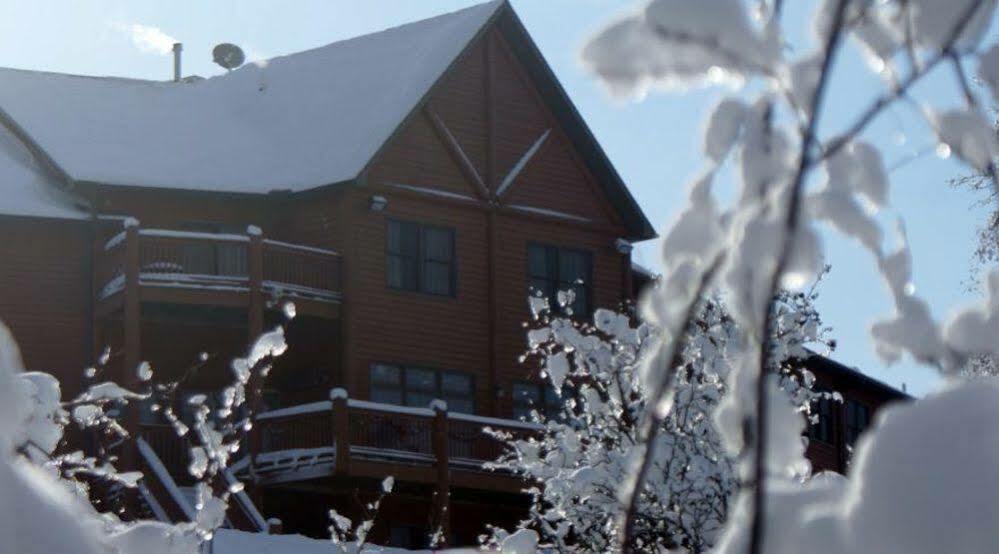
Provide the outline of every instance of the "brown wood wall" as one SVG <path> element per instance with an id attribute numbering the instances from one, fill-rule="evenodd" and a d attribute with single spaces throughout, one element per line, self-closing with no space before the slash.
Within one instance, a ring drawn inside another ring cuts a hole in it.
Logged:
<path id="1" fill-rule="evenodd" d="M 11 330 L 20 347 L 25 367 L 29 370 L 49 372 L 59 377 L 68 396 L 77 392 L 81 383 L 84 367 L 91 363 L 89 337 L 89 313 L 90 285 L 89 279 L 90 235 L 89 225 L 85 222 L 49 219 L 5 217 L 0 220 L 0 318 Z"/>
<path id="2" fill-rule="evenodd" d="M 593 306 L 615 308 L 622 297 L 622 267 L 629 260 L 614 250 L 614 240 L 625 232 L 547 109 L 544 102 L 507 49 L 501 36 L 493 31 L 468 50 L 428 100 L 428 110 L 419 110 L 386 149 L 367 175 L 368 187 L 355 190 L 349 213 L 356 252 L 347 252 L 347 263 L 356 288 L 350 290 L 347 323 L 355 350 L 348 359 L 352 394 L 366 396 L 369 367 L 377 361 L 413 363 L 470 373 L 476 377 L 477 411 L 509 417 L 511 381 L 538 377 L 535 370 L 517 362 L 526 349 L 524 322 L 530 318 L 527 307 L 527 244 L 537 242 L 586 250 L 593 254 Z M 385 265 L 386 220 L 392 218 L 447 226 L 456 230 L 457 296 L 448 299 L 386 288 Z M 460 167 L 461 161 L 432 122 L 434 112 L 443 122 L 489 190 L 495 191 L 506 174 L 545 131 L 551 129 L 549 137 L 495 207 L 484 202 L 473 180 Z M 489 211 L 494 212 L 495 313 L 490 308 Z M 374 192 L 389 199 L 385 212 L 370 212 L 366 200 Z M 512 206 L 558 211 L 578 219 L 523 213 Z M 447 198 L 398 188 L 398 184 L 461 195 Z M 490 318 L 495 318 L 495 361 L 490 361 Z M 491 390 L 490 366 L 495 366 L 498 390 Z"/>
<path id="3" fill-rule="evenodd" d="M 621 222 L 498 32 L 493 29 L 471 46 L 426 101 L 392 138 L 363 177 L 362 184 L 333 187 L 303 195 L 273 194 L 264 196 L 228 195 L 121 187 L 93 187 L 91 193 L 101 213 L 136 217 L 143 227 L 176 228 L 190 222 L 224 223 L 238 229 L 254 223 L 269 237 L 338 250 L 343 254 L 345 273 L 342 323 L 312 334 L 318 341 L 339 346 L 332 382 L 345 384 L 353 396 L 368 397 L 368 368 L 376 361 L 408 363 L 467 372 L 475 376 L 478 412 L 509 416 L 510 381 L 532 377 L 535 372 L 517 363 L 526 346 L 522 323 L 528 319 L 526 266 L 527 244 L 533 241 L 590 251 L 593 256 L 593 306 L 616 307 L 623 296 L 622 275 L 628 259 L 613 249 L 614 240 L 625 233 Z M 456 234 L 457 292 L 453 298 L 390 290 L 386 285 L 385 258 L 386 222 L 390 217 L 452 227 Z M 86 330 L 90 270 L 83 266 L 92 248 L 83 233 L 70 239 L 50 237 L 51 244 L 18 255 L 34 258 L 37 266 L 64 264 L 65 258 L 51 255 L 71 248 L 70 265 L 52 273 L 73 284 L 59 287 L 70 300 L 52 312 L 30 316 L 25 308 L 15 309 L 22 335 L 40 334 L 30 321 L 63 321 L 62 325 L 78 325 L 81 330 L 69 332 L 74 358 L 47 353 L 39 340 L 29 338 L 31 355 L 41 362 L 81 366 L 91 348 Z M 485 192 L 462 164 L 465 157 L 483 186 L 494 192 L 503 178 L 545 130 L 551 134 L 497 205 L 483 199 Z M 147 325 L 144 344 L 164 360 L 184 323 Z M 373 193 L 389 199 L 385 212 L 373 212 L 368 207 Z M 439 190 L 453 195 L 444 197 L 401 189 L 397 185 Z M 561 212 L 563 217 L 523 212 L 523 207 Z M 192 326 L 189 340 L 201 340 L 212 335 Z M 117 222 L 101 224 L 103 237 L 118 231 Z M 239 332 L 221 331 L 230 351 Z M 450 133 L 465 154 L 457 155 L 445 133 Z M 31 232 L 32 241 L 45 240 L 42 234 Z M 22 282 L 33 271 L 20 268 Z M 106 329 L 108 341 L 117 335 Z"/>

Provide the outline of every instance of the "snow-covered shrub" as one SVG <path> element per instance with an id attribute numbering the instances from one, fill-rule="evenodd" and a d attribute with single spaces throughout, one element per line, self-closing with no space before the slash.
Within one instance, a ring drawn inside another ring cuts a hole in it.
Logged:
<path id="1" fill-rule="evenodd" d="M 975 490 L 967 510 L 957 509 L 970 482 L 992 483 L 992 470 L 969 460 L 939 460 L 936 452 L 902 438 L 912 433 L 939 436 L 961 456 L 976 457 L 971 444 L 988 445 L 992 434 L 978 426 L 986 408 L 963 406 L 960 402 L 990 402 L 991 384 L 978 396 L 961 387 L 937 396 L 925 411 L 953 412 L 938 423 L 912 406 L 910 417 L 885 418 L 858 448 L 859 460 L 846 488 L 825 477 L 800 483 L 789 480 L 800 454 L 801 419 L 767 373 L 780 348 L 771 338 L 781 319 L 772 305 L 778 290 L 806 284 L 822 268 L 822 247 L 815 225 L 824 222 L 868 250 L 884 278 L 895 310 L 870 328 L 880 357 L 891 363 L 904 355 L 953 375 L 975 358 L 999 355 L 999 270 L 991 270 L 986 301 L 964 308 L 940 324 L 926 301 L 915 294 L 910 251 L 901 221 L 895 227 L 895 247 L 887 247 L 878 212 L 889 208 L 889 178 L 879 150 L 864 133 L 878 116 L 902 98 L 913 103 L 938 142 L 937 153 L 954 156 L 998 186 L 995 161 L 999 145 L 965 65 L 973 61 L 992 98 L 999 98 L 999 53 L 980 44 L 994 21 L 996 0 L 816 0 L 808 45 L 784 34 L 783 1 L 701 0 L 652 0 L 597 33 L 583 49 L 582 59 L 616 94 L 643 97 L 649 90 L 727 82 L 734 92 L 715 106 L 708 119 L 703 144 L 706 167 L 692 185 L 688 204 L 664 234 L 663 285 L 643 310 L 664 335 L 652 371 L 639 373 L 649 395 L 638 441 L 653 444 L 659 425 L 675 408 L 689 333 L 704 297 L 719 293 L 745 335 L 744 349 L 732 357 L 726 395 L 715 414 L 724 446 L 743 453 L 744 470 L 737 512 L 726 532 L 724 547 L 756 554 L 790 544 L 786 552 L 809 550 L 827 535 L 802 543 L 784 543 L 782 533 L 794 533 L 813 515 L 820 531 L 858 527 L 857 543 L 828 541 L 832 551 L 976 552 L 996 549 L 994 491 Z M 828 126 L 826 104 L 840 100 L 827 94 L 838 54 L 852 42 L 886 85 L 864 100 L 855 116 Z M 638 518 L 646 478 L 651 476 L 655 449 L 647 448 L 631 481 L 624 482 L 620 547 L 640 550 Z M 927 469 L 916 463 L 902 501 L 889 495 L 898 483 L 874 458 L 882 439 L 896 464 L 930 458 Z M 952 77 L 956 99 L 923 98 L 918 85 L 931 73 Z M 823 504 L 839 505 L 849 511 L 865 505 L 876 506 L 882 518 L 817 518 Z M 729 174 L 739 182 L 733 203 L 723 207 L 710 190 L 713 179 Z M 864 470 L 874 468 L 893 485 L 881 489 L 864 476 Z M 962 422 L 981 436 L 962 442 L 954 437 Z M 929 502 L 953 509 L 949 514 L 917 508 Z M 954 489 L 940 488 L 933 480 L 953 477 Z M 909 458 L 903 461 L 894 448 L 903 446 Z M 836 502 L 836 488 L 852 491 Z"/>
<path id="2" fill-rule="evenodd" d="M 662 331 L 644 322 L 633 327 L 630 315 L 602 309 L 595 312 L 593 324 L 581 324 L 565 317 L 552 317 L 544 299 L 532 298 L 536 327 L 529 332 L 530 356 L 542 360 L 543 375 L 564 400 L 557 413 L 545 415 L 535 409 L 531 418 L 545 427 L 538 437 L 516 438 L 506 435 L 508 453 L 492 466 L 521 474 L 533 483 L 530 515 L 519 527 L 539 530 L 542 541 L 564 548 L 596 552 L 612 551 L 621 531 L 613 515 L 618 510 L 620 485 L 629 479 L 643 439 L 640 424 L 648 408 L 648 393 L 640 373 L 652 370 Z M 738 488 L 737 453 L 725 450 L 712 418 L 725 394 L 732 358 L 742 350 L 742 334 L 719 301 L 712 298 L 702 303 L 687 332 L 686 347 L 674 383 L 672 408 L 659 424 L 651 469 L 640 493 L 635 534 L 644 549 L 682 547 L 700 551 L 710 546 L 726 519 L 730 498 Z M 780 325 L 773 339 L 780 347 L 772 370 L 794 399 L 796 411 L 807 412 L 814 397 L 811 374 L 794 362 L 807 356 L 806 346 L 824 347 L 826 331 L 812 305 L 815 292 L 780 294 Z M 496 545 L 507 533 L 502 531 L 489 541 Z M 570 295 L 561 299 L 571 305 Z"/>
<path id="3" fill-rule="evenodd" d="M 49 554 L 57 552 L 105 554 L 109 552 L 152 554 L 187 554 L 197 551 L 200 540 L 194 525 L 169 525 L 151 521 L 124 523 L 113 513 L 98 513 L 88 499 L 87 483 L 92 479 L 106 479 L 133 487 L 141 476 L 137 473 L 118 473 L 111 460 L 88 457 L 81 452 L 58 453 L 65 427 L 71 419 L 84 426 L 113 426 L 107 420 L 105 409 L 109 404 L 135 398 L 135 394 L 110 384 L 100 384 L 91 388 L 72 402 L 62 403 L 59 382 L 47 374 L 25 372 L 16 343 L 6 327 L 0 324 L 0 490 L 0 551 L 24 554 Z"/>

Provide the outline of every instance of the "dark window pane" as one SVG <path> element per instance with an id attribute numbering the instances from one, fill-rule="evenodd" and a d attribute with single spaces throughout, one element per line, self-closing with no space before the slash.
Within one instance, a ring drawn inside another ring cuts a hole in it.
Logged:
<path id="1" fill-rule="evenodd" d="M 548 298 L 553 312 L 580 317 L 589 316 L 591 297 L 589 278 L 591 263 L 591 253 L 540 245 L 528 245 L 528 281 L 530 294 L 535 294 L 540 291 L 541 295 Z M 559 306 L 558 297 L 560 293 L 573 293 L 573 299 L 564 306 Z"/>
<path id="2" fill-rule="evenodd" d="M 371 401 L 376 402 L 397 405 L 402 405 L 402 390 L 398 388 L 394 389 L 390 388 L 372 387 L 371 392 Z"/>
<path id="3" fill-rule="evenodd" d="M 540 390 L 536 385 L 528 383 L 513 383 L 512 394 L 514 404 L 536 404 L 540 399 Z"/>
<path id="4" fill-rule="evenodd" d="M 859 436 L 866 428 L 869 422 L 869 410 L 866 406 L 852 400 L 846 400 L 846 440 L 849 445 L 853 445 L 856 440 Z"/>
<path id="5" fill-rule="evenodd" d="M 383 364 L 376 364 L 371 367 L 370 376 L 371 385 L 370 394 L 370 399 L 375 402 L 399 405 L 402 404 L 403 396 L 401 370 L 397 365 Z"/>
<path id="6" fill-rule="evenodd" d="M 388 280 L 390 286 L 407 290 L 417 290 L 418 286 L 418 265 L 415 258 L 409 258 L 390 254 L 388 257 Z"/>
<path id="7" fill-rule="evenodd" d="M 464 397 L 445 397 L 444 399 L 447 404 L 449 411 L 460 413 L 470 414 L 474 414 L 474 402 L 472 399 Z"/>
<path id="8" fill-rule="evenodd" d="M 432 401 L 436 399 L 437 395 L 432 393 L 416 392 L 408 389 L 406 396 L 405 405 L 413 407 L 420 407 L 425 408 L 429 406 Z"/>
<path id="9" fill-rule="evenodd" d="M 447 229 L 435 228 L 426 228 L 424 231 L 424 256 L 426 260 L 448 262 L 452 261 L 452 254 L 453 232 Z"/>
<path id="10" fill-rule="evenodd" d="M 416 224 L 407 222 L 389 221 L 388 226 L 388 251 L 394 253 L 410 256 L 414 258 L 418 256 L 419 240 L 419 230 Z"/>
<path id="11" fill-rule="evenodd" d="M 388 286 L 395 288 L 445 295 L 454 294 L 454 232 L 450 229 L 426 226 L 410 222 L 388 221 L 388 225 L 386 250 L 387 254 L 386 270 Z"/>
<path id="12" fill-rule="evenodd" d="M 585 282 L 588 278 L 588 263 L 587 256 L 581 252 L 566 250 L 560 250 L 558 258 L 559 260 L 559 280 L 564 283 L 571 284 L 575 284 L 578 282 Z"/>
<path id="13" fill-rule="evenodd" d="M 573 301 L 568 305 L 574 315 L 584 316 L 588 315 L 589 297 L 588 299 L 589 292 L 586 287 L 577 285 L 570 289 L 574 296 Z"/>
<path id="14" fill-rule="evenodd" d="M 528 250 L 528 267 L 529 275 L 533 277 L 552 280 L 554 276 L 551 271 L 551 264 L 549 262 L 549 254 L 550 248 L 539 245 L 529 245 Z"/>
<path id="15" fill-rule="evenodd" d="M 399 366 L 384 364 L 377 364 L 372 367 L 371 374 L 371 381 L 373 384 L 394 386 L 401 386 L 401 376 Z"/>
<path id="16" fill-rule="evenodd" d="M 833 433 L 832 400 L 825 398 L 821 398 L 814 402 L 812 408 L 816 421 L 808 428 L 808 436 L 813 439 L 829 443 L 833 443 Z M 818 393 L 828 393 L 829 391 L 818 386 L 815 390 Z"/>
<path id="17" fill-rule="evenodd" d="M 430 369 L 418 368 L 406 368 L 406 387 L 407 391 L 419 391 L 432 393 L 436 393 L 437 389 L 436 376 L 436 372 Z"/>
<path id="18" fill-rule="evenodd" d="M 529 293 L 533 296 L 537 296 L 546 297 L 550 299 L 553 293 L 553 285 L 551 281 L 538 278 L 531 278 L 529 285 Z"/>
<path id="19" fill-rule="evenodd" d="M 517 382 L 512 384 L 512 409 L 514 419 L 528 419 L 532 410 L 536 410 L 543 412 L 541 388 L 537 384 L 524 382 Z"/>
<path id="20" fill-rule="evenodd" d="M 452 273 L 450 264 L 435 262 L 425 262 L 423 274 L 423 292 L 434 294 L 447 295 L 451 295 L 451 279 Z"/>
<path id="21" fill-rule="evenodd" d="M 470 376 L 451 372 L 444 372 L 441 377 L 442 385 L 442 392 L 450 394 L 455 394 L 472 395 L 472 380 Z"/>

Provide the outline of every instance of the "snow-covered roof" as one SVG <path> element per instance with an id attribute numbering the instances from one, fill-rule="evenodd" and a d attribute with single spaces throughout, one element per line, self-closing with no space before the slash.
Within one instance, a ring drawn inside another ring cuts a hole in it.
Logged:
<path id="1" fill-rule="evenodd" d="M 0 123 L 0 214 L 20 216 L 67 219 L 87 219 L 88 213 L 74 206 L 72 199 L 58 188 L 52 179 L 39 165 L 26 146 L 4 125 Z"/>
<path id="2" fill-rule="evenodd" d="M 426 93 L 504 3 L 498 0 L 459 11 L 247 66 L 223 75 L 199 81 L 180 83 L 92 77 L 0 68 L 0 105 L 74 180 L 110 184 L 230 192 L 265 193 L 276 189 L 297 191 L 354 179 Z"/>

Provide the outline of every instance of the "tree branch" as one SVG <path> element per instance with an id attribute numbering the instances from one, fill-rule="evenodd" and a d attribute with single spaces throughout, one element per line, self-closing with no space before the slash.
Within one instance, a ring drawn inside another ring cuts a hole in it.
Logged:
<path id="1" fill-rule="evenodd" d="M 702 275 L 696 291 L 686 308 L 682 324 L 677 326 L 669 364 L 663 368 L 665 374 L 652 395 L 648 398 L 644 421 L 639 436 L 646 448 L 635 478 L 626 493 L 627 505 L 621 530 L 621 545 L 624 553 L 632 552 L 636 548 L 635 539 L 635 524 L 637 519 L 640 492 L 653 462 L 655 449 L 654 443 L 666 414 L 659 409 L 659 404 L 672 387 L 676 369 L 682 365 L 682 358 L 688 335 L 688 327 L 695 314 L 701 298 L 724 260 L 724 254 L 719 252 Z"/>
<path id="2" fill-rule="evenodd" d="M 959 20 L 945 42 L 946 46 L 939 51 L 934 57 L 920 67 L 913 69 L 906 78 L 890 91 L 877 99 L 864 111 L 846 131 L 830 141 L 828 146 L 819 157 L 810 159 L 808 165 L 810 167 L 831 157 L 863 131 L 883 109 L 907 93 L 909 89 L 919 81 L 940 63 L 948 57 L 953 50 L 953 45 L 963 32 L 984 0 L 979 0 L 968 8 Z"/>
<path id="3" fill-rule="evenodd" d="M 816 136 L 821 106 L 829 79 L 830 69 L 843 33 L 845 16 L 848 0 L 839 0 L 836 6 L 829 35 L 826 40 L 818 82 L 812 95 L 808 112 L 810 116 L 802 141 L 798 167 L 791 185 L 789 202 L 784 222 L 785 230 L 777 263 L 770 281 L 766 309 L 759 338 L 760 346 L 759 373 L 756 385 L 756 398 L 757 404 L 754 467 L 755 471 L 752 519 L 750 533 L 749 554 L 761 554 L 763 550 L 765 517 L 765 492 L 768 407 L 766 369 L 772 356 L 770 330 L 774 325 L 773 300 L 777 294 L 781 277 L 790 260 L 799 225 L 799 215 L 803 185 L 809 164 L 810 152 Z"/>

